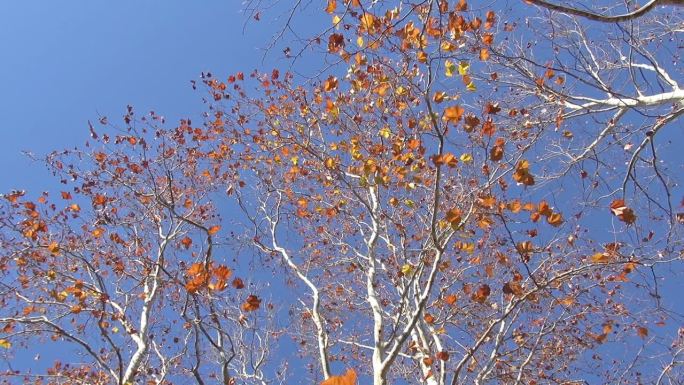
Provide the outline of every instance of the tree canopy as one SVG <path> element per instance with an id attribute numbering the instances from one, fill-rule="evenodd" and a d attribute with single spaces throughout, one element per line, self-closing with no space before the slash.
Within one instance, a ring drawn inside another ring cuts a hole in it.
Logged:
<path id="1" fill-rule="evenodd" d="M 48 153 L 44 162 L 63 185 L 61 191 L 5 193 L 0 211 L 0 320 L 4 383 L 49 384 L 276 384 L 488 384 L 679 383 L 683 382 L 684 336 L 681 310 L 682 244 L 681 133 L 676 132 L 684 107 L 680 66 L 682 18 L 656 8 L 620 23 L 596 23 L 575 17 L 577 12 L 550 12 L 543 1 L 474 3 L 464 1 L 328 0 L 324 5 L 295 1 L 281 30 L 268 45 L 270 54 L 284 54 L 291 66 L 217 75 L 204 73 L 197 85 L 207 95 L 205 116 L 171 123 L 154 113 L 140 114 L 129 106 L 121 124 L 104 119 L 88 128 L 90 139 L 84 148 Z M 22 357 L 45 349 L 44 344 L 58 344 L 65 354 L 46 371 L 33 370 Z M 253 0 L 244 7 L 259 24 L 279 7 Z M 306 20 L 315 17 L 331 21 L 326 30 L 312 31 Z"/>

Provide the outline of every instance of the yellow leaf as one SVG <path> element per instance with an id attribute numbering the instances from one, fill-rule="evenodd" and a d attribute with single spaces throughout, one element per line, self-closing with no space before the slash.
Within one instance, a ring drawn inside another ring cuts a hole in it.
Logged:
<path id="1" fill-rule="evenodd" d="M 451 60 L 446 60 L 445 63 L 445 75 L 448 77 L 452 77 L 455 71 L 456 71 L 456 67 L 453 62 L 449 61 Z"/>
<path id="2" fill-rule="evenodd" d="M 390 137 L 391 133 L 390 128 L 386 126 L 379 130 L 380 137 L 381 136 L 386 139 Z"/>
<path id="3" fill-rule="evenodd" d="M 595 263 L 605 263 L 610 262 L 611 258 L 609 254 L 607 253 L 597 252 L 599 253 L 595 253 L 591 258 L 591 261 Z"/>
<path id="4" fill-rule="evenodd" d="M 477 89 L 474 83 L 472 81 L 468 83 L 466 87 L 468 91 L 476 91 Z"/>
<path id="5" fill-rule="evenodd" d="M 0 339 L 0 347 L 7 349 L 11 348 L 12 344 L 8 341 L 4 339 Z"/>
<path id="6" fill-rule="evenodd" d="M 59 247 L 58 243 L 53 241 L 53 242 L 49 244 L 48 249 L 53 255 L 58 255 L 59 253 Z"/>
<path id="7" fill-rule="evenodd" d="M 469 163 L 472 162 L 473 159 L 471 155 L 466 153 L 465 153 L 460 156 L 460 160 L 465 163 Z"/>
<path id="8" fill-rule="evenodd" d="M 119 328 L 117 327 L 112 327 L 111 331 L 114 333 L 118 333 L 119 332 Z"/>
<path id="9" fill-rule="evenodd" d="M 356 42 L 358 46 L 362 48 L 364 44 L 364 39 L 360 36 L 358 36 Z"/>
<path id="10" fill-rule="evenodd" d="M 408 264 L 404 264 L 401 269 L 402 274 L 406 275 L 410 275 L 413 271 L 414 267 L 412 265 Z"/>
<path id="11" fill-rule="evenodd" d="M 337 26 L 335 27 L 338 28 L 339 28 L 339 23 L 341 22 L 341 18 L 337 15 L 335 15 L 334 17 L 333 15 L 332 21 L 333 25 Z"/>
<path id="12" fill-rule="evenodd" d="M 467 62 L 463 61 L 461 61 L 458 66 L 458 71 L 459 75 L 463 75 L 462 76 L 467 74 L 469 69 L 469 65 Z"/>

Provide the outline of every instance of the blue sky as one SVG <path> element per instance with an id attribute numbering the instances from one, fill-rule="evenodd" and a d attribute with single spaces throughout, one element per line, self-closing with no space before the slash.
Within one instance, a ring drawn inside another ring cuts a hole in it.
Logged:
<path id="1" fill-rule="evenodd" d="M 87 120 L 96 121 L 100 115 L 108 116 L 112 122 L 117 122 L 129 103 L 140 113 L 153 110 L 166 117 L 170 125 L 182 117 L 199 118 L 202 107 L 203 90 L 191 90 L 190 81 L 198 78 L 203 70 L 222 76 L 240 70 L 248 72 L 255 68 L 270 68 L 278 63 L 262 61 L 263 50 L 272 36 L 267 23 L 248 22 L 243 34 L 246 18 L 240 13 L 241 2 L 233 0 L 205 0 L 198 2 L 171 0 L 131 1 L 80 0 L 62 1 L 0 1 L 0 48 L 2 52 L 0 63 L 0 150 L 0 192 L 15 188 L 44 190 L 55 182 L 40 165 L 33 165 L 20 151 L 29 150 L 39 155 L 53 150 L 82 145 L 88 138 Z"/>

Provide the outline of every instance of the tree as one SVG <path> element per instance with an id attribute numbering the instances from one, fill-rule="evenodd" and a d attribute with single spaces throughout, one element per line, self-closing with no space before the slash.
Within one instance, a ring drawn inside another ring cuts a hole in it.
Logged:
<path id="1" fill-rule="evenodd" d="M 50 203 L 48 194 L 30 201 L 20 193 L 8 194 L 2 216 L 4 344 L 13 350 L 24 341 L 48 336 L 78 346 L 87 365 L 54 367 L 48 373 L 56 382 L 125 383 L 259 383 L 286 382 L 344 384 L 422 383 L 432 385 L 471 383 L 677 383 L 684 350 L 681 323 L 667 285 L 681 273 L 682 244 L 671 192 L 673 182 L 659 163 L 641 158 L 662 127 L 680 115 L 665 96 L 678 90 L 646 93 L 638 78 L 617 88 L 637 67 L 675 88 L 672 72 L 657 63 L 659 38 L 637 40 L 638 23 L 625 43 L 647 61 L 615 61 L 582 25 L 566 17 L 537 19 L 527 31 L 502 18 L 500 10 L 469 10 L 467 2 L 429 1 L 415 4 L 329 0 L 324 11 L 334 19 L 331 28 L 306 42 L 297 59 L 319 44 L 328 65 L 309 82 L 280 70 L 233 74 L 224 80 L 205 73 L 208 109 L 203 125 L 184 121 L 169 131 L 155 114 L 137 120 L 130 109 L 123 127 L 113 139 L 90 129 L 97 144 L 91 150 L 52 154 L 47 162 L 72 188 L 62 194 L 65 203 Z M 248 263 L 220 258 L 227 253 L 254 255 Z M 625 154 L 627 142 L 645 133 L 644 144 Z M 576 127 L 570 123 L 587 116 L 603 126 Z M 643 113 L 644 121 L 628 127 L 634 113 Z M 608 167 L 629 158 L 626 169 Z M 634 183 L 635 193 L 626 195 L 626 181 Z M 14 374 L 33 381 L 34 374 L 20 371 Z M 608 34 L 608 47 L 622 52 Z"/>
<path id="2" fill-rule="evenodd" d="M 246 282 L 233 276 L 226 255 L 220 255 L 223 245 L 218 240 L 221 221 L 210 198 L 216 189 L 210 169 L 203 169 L 207 156 L 201 144 L 217 133 L 195 131 L 188 121 L 169 131 L 155 128 L 162 118 L 153 114 L 138 121 L 141 128 L 134 128 L 134 112 L 129 106 L 125 121 L 129 125 L 114 136 L 97 134 L 91 125 L 93 144 L 89 150 L 56 152 L 47 157 L 47 163 L 65 186 L 65 190 L 57 194 L 45 192 L 30 200 L 23 191 L 4 195 L 2 214 L 2 292 L 2 345 L 9 349 L 31 348 L 38 341 L 77 347 L 77 355 L 61 357 L 45 372 L 34 371 L 20 360 L 4 372 L 6 380 L 28 383 L 134 384 L 169 384 L 191 374 L 199 384 L 214 382 L 214 375 L 228 385 L 237 377 L 244 383 L 262 383 L 262 357 L 268 350 L 273 330 L 257 327 L 256 319 L 248 320 L 244 314 L 260 309 L 260 299 L 247 291 Z M 50 353 L 38 347 L 37 353 Z"/>

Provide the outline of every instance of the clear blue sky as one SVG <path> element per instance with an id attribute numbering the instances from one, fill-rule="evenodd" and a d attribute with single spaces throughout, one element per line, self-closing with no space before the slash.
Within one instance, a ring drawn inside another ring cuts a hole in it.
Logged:
<path id="1" fill-rule="evenodd" d="M 234 0 L 183 1 L 179 0 L 118 1 L 96 0 L 43 1 L 22 0 L 18 1 L 0 1 L 0 90 L 0 192 L 16 188 L 41 191 L 54 186 L 43 166 L 32 164 L 20 151 L 29 150 L 39 155 L 53 150 L 82 145 L 88 139 L 87 120 L 95 121 L 101 115 L 109 116 L 111 122 L 119 122 L 127 104 L 131 104 L 141 113 L 153 110 L 167 117 L 168 124 L 174 124 L 179 117 L 199 118 L 202 108 L 203 90 L 193 91 L 189 83 L 205 70 L 222 76 L 240 70 L 248 72 L 255 68 L 270 68 L 284 63 L 262 62 L 263 51 L 272 35 L 267 23 L 248 22 L 244 35 L 243 30 L 246 19 L 240 12 L 242 2 Z M 278 51 L 269 56 L 276 58 L 283 55 Z"/>

